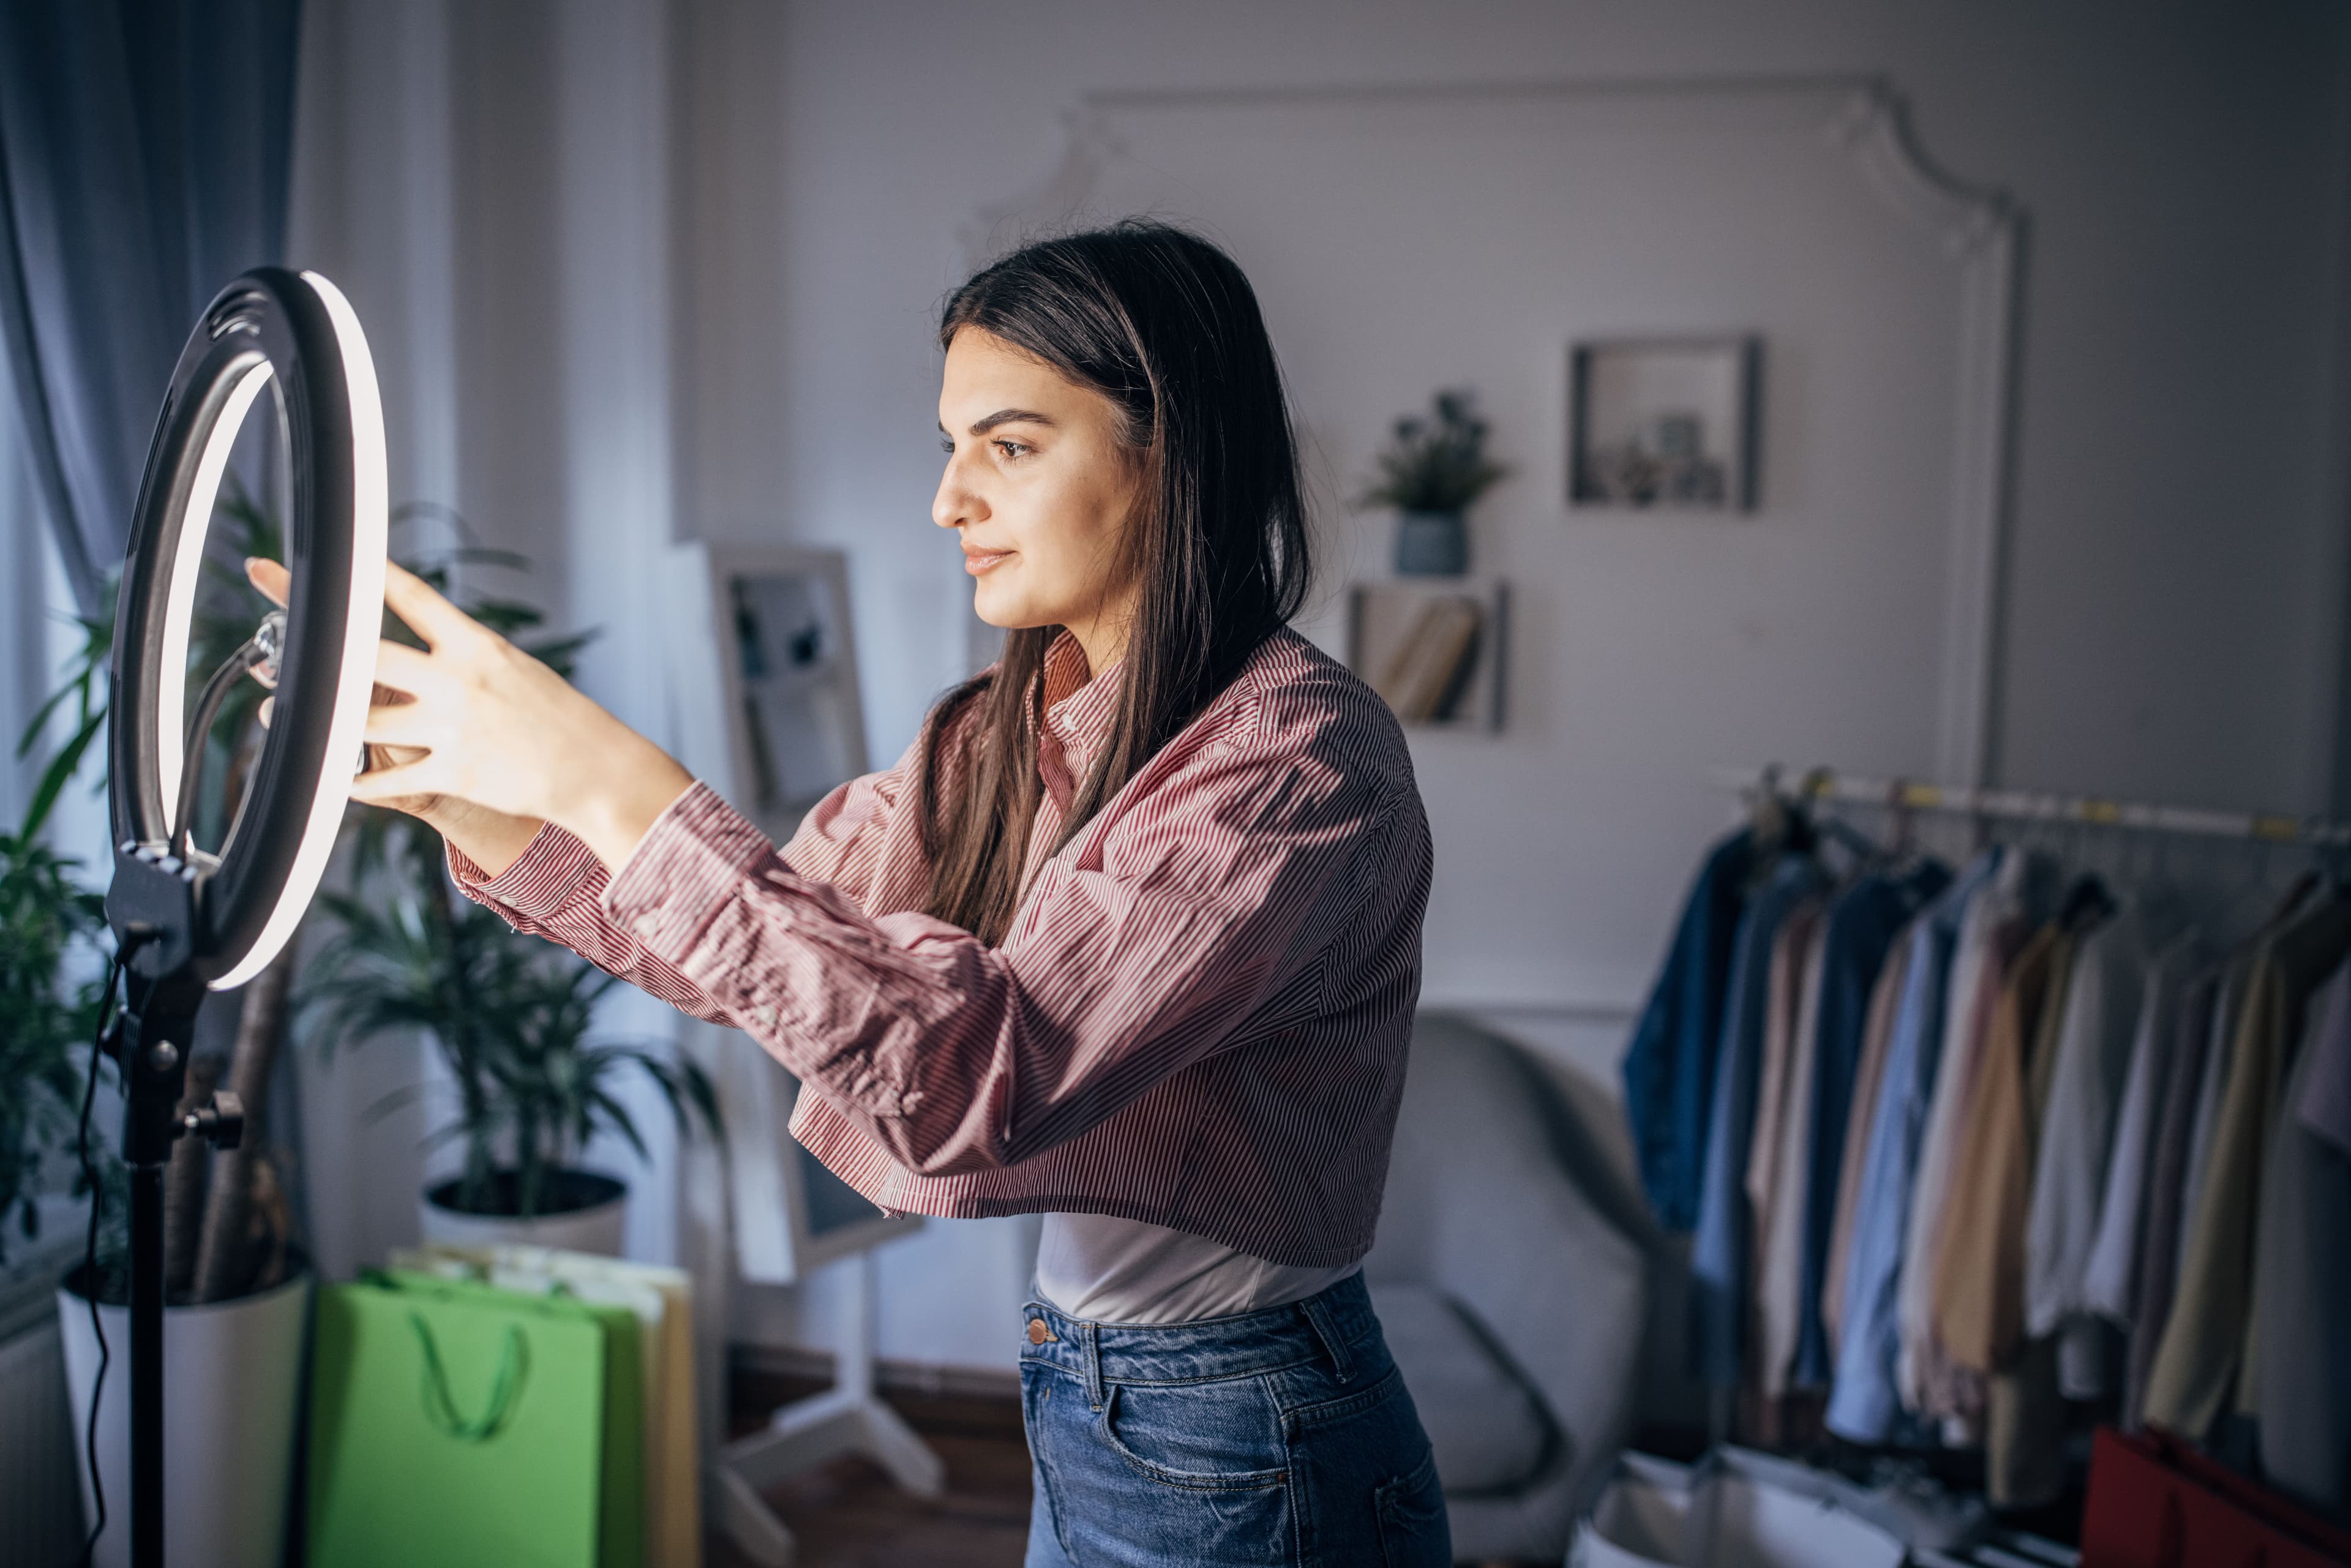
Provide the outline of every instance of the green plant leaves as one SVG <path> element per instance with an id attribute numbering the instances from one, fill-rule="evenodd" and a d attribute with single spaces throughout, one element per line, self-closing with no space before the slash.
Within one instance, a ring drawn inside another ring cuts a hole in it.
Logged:
<path id="1" fill-rule="evenodd" d="M 1408 416 L 1396 421 L 1390 444 L 1374 459 L 1377 478 L 1357 499 L 1364 507 L 1390 506 L 1405 512 L 1461 513 L 1488 488 L 1508 476 L 1510 469 L 1484 455 L 1488 424 L 1475 414 L 1474 396 L 1468 389 L 1446 389 L 1433 395 L 1434 423 Z"/>
<path id="2" fill-rule="evenodd" d="M 428 1031 L 455 1083 L 455 1114 L 431 1134 L 429 1143 L 461 1142 L 466 1151 L 459 1185 L 461 1207 L 484 1208 L 497 1171 L 513 1169 L 523 1214 L 535 1214 L 551 1175 L 601 1133 L 612 1133 L 643 1158 L 647 1152 L 641 1128 L 616 1090 L 624 1075 L 640 1072 L 653 1082 L 682 1134 L 724 1135 L 715 1088 L 696 1065 L 671 1061 L 647 1044 L 592 1040 L 597 1004 L 619 981 L 561 949 L 511 930 L 497 914 L 455 894 L 444 873 L 441 841 L 422 824 L 403 821 L 392 831 L 362 894 L 321 898 L 340 931 L 311 967 L 300 1002 L 320 1048 L 330 1051 L 380 1033 L 406 1030 Z"/>

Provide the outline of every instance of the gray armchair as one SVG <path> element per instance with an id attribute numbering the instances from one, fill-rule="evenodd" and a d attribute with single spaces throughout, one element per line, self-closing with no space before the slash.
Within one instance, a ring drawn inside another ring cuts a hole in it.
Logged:
<path id="1" fill-rule="evenodd" d="M 1574 1517 L 1604 1481 L 1631 1421 L 1644 1325 L 1646 1259 L 1638 1246 L 1605 1219 L 1570 1175 L 1562 1141 L 1577 1136 L 1573 1118 L 1539 1066 L 1515 1047 L 1459 1019 L 1429 1013 L 1417 1022 L 1377 1240 L 1364 1273 L 1395 1357 L 1430 1435 L 1450 1514 L 1457 1559 L 1563 1557 Z"/>

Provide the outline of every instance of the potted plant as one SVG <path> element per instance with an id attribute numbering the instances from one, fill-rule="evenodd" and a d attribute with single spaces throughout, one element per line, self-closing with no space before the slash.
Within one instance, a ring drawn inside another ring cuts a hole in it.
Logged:
<path id="1" fill-rule="evenodd" d="M 1395 422 L 1389 444 L 1376 456 L 1377 480 L 1359 497 L 1359 505 L 1393 507 L 1400 513 L 1395 558 L 1396 571 L 1409 575 L 1458 575 L 1467 570 L 1468 558 L 1465 510 L 1510 471 L 1484 455 L 1488 424 L 1475 415 L 1473 396 L 1468 390 L 1443 390 L 1433 396 L 1433 419 L 1407 416 Z"/>
<path id="2" fill-rule="evenodd" d="M 406 823 L 361 894 L 322 900 L 342 927 L 306 982 L 303 1007 L 318 1019 L 319 1047 L 329 1050 L 388 1030 L 420 1028 L 429 1033 L 452 1082 L 456 1113 L 432 1138 L 463 1146 L 459 1174 L 430 1186 L 423 1196 L 422 1228 L 426 1239 L 472 1245 L 515 1240 L 617 1255 L 625 1211 L 625 1183 L 576 1163 L 600 1132 L 614 1132 L 643 1157 L 645 1149 L 633 1117 L 614 1092 L 623 1072 L 641 1072 L 660 1091 L 682 1134 L 722 1131 L 715 1089 L 698 1066 L 672 1062 L 645 1044 L 591 1039 L 596 1004 L 617 981 L 559 948 L 513 932 L 497 915 L 457 895 L 448 883 L 441 839 L 421 824 Z"/>

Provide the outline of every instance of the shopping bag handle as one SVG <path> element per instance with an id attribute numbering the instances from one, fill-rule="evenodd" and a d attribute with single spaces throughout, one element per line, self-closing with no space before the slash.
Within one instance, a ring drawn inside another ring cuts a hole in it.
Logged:
<path id="1" fill-rule="evenodd" d="M 528 1369 L 528 1342 L 519 1324 L 509 1323 L 486 1409 L 478 1418 L 468 1420 L 457 1409 L 432 1330 L 423 1314 L 412 1312 L 409 1316 L 422 1348 L 421 1394 L 426 1418 L 445 1435 L 465 1442 L 485 1442 L 496 1436 L 512 1416 Z"/>

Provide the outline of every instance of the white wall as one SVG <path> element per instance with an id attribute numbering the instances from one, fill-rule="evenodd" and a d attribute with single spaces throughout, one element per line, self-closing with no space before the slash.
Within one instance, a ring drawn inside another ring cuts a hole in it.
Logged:
<path id="1" fill-rule="evenodd" d="M 2008 190 L 2030 218 L 1995 771 L 2016 784 L 2237 807 L 2351 808 L 2351 780 L 2335 778 L 2346 560 L 2346 219 L 2351 185 L 2351 19 L 2332 5 L 1893 7 L 1865 0 L 1522 3 L 958 6 L 675 0 L 661 38 L 644 37 L 651 4 L 456 7 L 441 83 L 389 48 L 345 52 L 345 92 L 311 141 L 331 172 L 314 186 L 371 329 L 414 336 L 413 407 L 446 414 L 444 459 L 413 462 L 497 541 L 532 550 L 555 597 L 601 616 L 598 556 L 665 536 L 835 542 L 851 551 L 872 753 L 893 758 L 964 658 L 959 563 L 926 518 L 936 472 L 935 308 L 965 268 L 964 227 L 1058 166 L 1064 113 L 1092 94 L 1177 89 L 1880 73 L 1908 97 L 1925 148 L 1959 178 Z M 1523 950 L 1595 980 L 1514 1021 L 1604 1106 L 1614 1092 L 1610 1046 L 1681 890 L 1646 855 L 1568 887 L 1461 889 L 1431 942 L 1460 952 L 1527 933 L 1481 930 L 1479 913 L 1536 894 L 1577 912 Z M 922 1359 L 1004 1362 L 1019 1239 L 937 1227 L 892 1253 L 883 1353 Z M 1512 846 L 1544 831 L 1559 801 L 1520 789 L 1468 819 L 1435 793 L 1450 861 L 1508 877 Z M 1481 521 L 1509 530 L 1521 572 L 1593 569 L 1571 521 L 1531 486 L 1499 492 Z M 359 192 L 399 192 L 419 157 L 455 169 L 448 199 L 407 230 Z M 598 512 L 586 445 L 617 436 L 635 444 L 627 505 Z M 1518 406 L 1489 395 L 1502 439 L 1543 475 L 1549 413 Z M 1592 678 L 1558 636 L 1520 673 L 1540 711 L 1544 684 Z M 1373 437 L 1353 408 L 1301 406 L 1355 461 Z M 633 59 L 612 91 L 634 150 L 591 124 L 598 71 Z M 1331 516 L 1336 558 L 1377 556 L 1377 520 Z M 745 1330 L 822 1336 L 786 1301 L 750 1308 Z M 576 172 L 596 148 L 628 155 L 633 195 Z M 381 0 L 319 1 L 363 32 L 402 10 Z M 659 378 L 604 394 L 608 425 L 578 412 L 601 374 Z M 1711 809 L 1677 753 L 1677 821 Z M 1398 411 L 1454 371 L 1433 361 L 1424 381 L 1394 390 Z M 666 212 L 668 254 L 633 249 Z"/>

